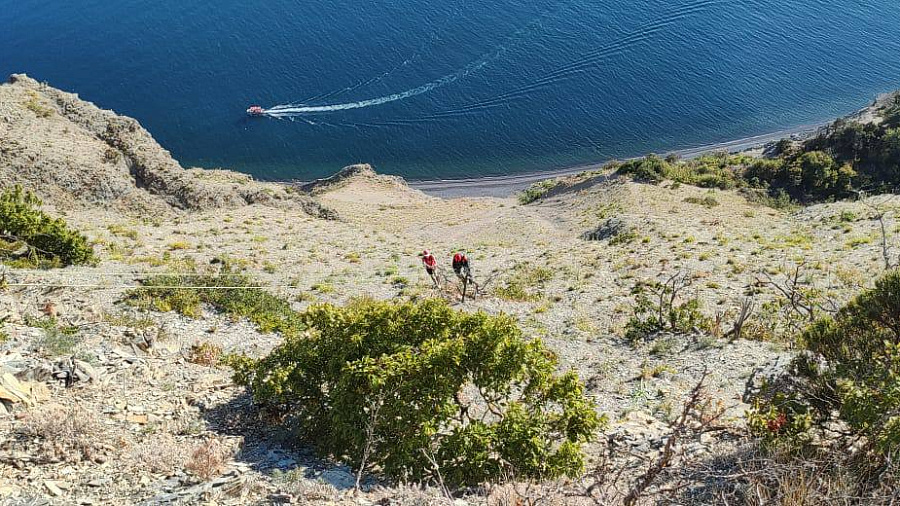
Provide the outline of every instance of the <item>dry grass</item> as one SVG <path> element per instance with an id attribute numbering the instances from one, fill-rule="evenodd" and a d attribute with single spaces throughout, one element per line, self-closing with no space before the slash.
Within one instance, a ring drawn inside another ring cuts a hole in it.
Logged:
<path id="1" fill-rule="evenodd" d="M 221 474 L 230 455 L 230 450 L 219 440 L 210 438 L 196 446 L 186 464 L 185 469 L 203 481 L 207 481 L 216 476 Z"/>
<path id="2" fill-rule="evenodd" d="M 135 466 L 155 474 L 167 475 L 184 466 L 187 449 L 187 445 L 169 434 L 162 434 L 148 444 L 143 444 L 135 448 L 130 454 Z"/>
<path id="3" fill-rule="evenodd" d="M 192 346 L 187 360 L 192 363 L 209 367 L 214 367 L 219 364 L 223 351 L 222 347 L 208 342 L 203 342 Z"/>
<path id="4" fill-rule="evenodd" d="M 36 453 L 43 460 L 51 462 L 78 462 L 83 460 L 97 462 L 105 461 L 107 450 L 112 448 L 100 442 L 104 429 L 95 415 L 77 406 L 46 405 L 33 411 L 25 418 L 20 431 L 38 445 Z"/>

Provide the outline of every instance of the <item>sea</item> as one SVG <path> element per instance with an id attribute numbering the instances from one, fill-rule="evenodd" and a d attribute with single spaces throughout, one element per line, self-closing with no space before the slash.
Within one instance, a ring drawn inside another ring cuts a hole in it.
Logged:
<path id="1" fill-rule="evenodd" d="M 811 125 L 858 110 L 881 93 L 900 88 L 900 0 L 233 0 L 0 0 L 0 74 L 24 73 L 119 113 L 136 118 L 185 166 L 234 168 L 265 180 L 307 180 L 328 175 L 348 164 L 370 162 L 377 171 L 422 180 L 510 176 L 711 145 Z M 260 105 L 269 113 L 257 118 L 245 114 L 249 105 Z"/>

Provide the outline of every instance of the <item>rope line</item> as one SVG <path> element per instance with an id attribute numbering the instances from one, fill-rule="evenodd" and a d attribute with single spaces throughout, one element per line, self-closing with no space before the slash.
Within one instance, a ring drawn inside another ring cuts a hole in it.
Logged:
<path id="1" fill-rule="evenodd" d="M 292 288 L 301 289 L 305 287 L 294 285 L 253 286 L 196 286 L 174 285 L 169 286 L 163 285 L 154 285 L 150 286 L 140 285 L 116 285 L 94 284 L 56 284 L 34 283 L 7 283 L 2 286 L 11 287 L 32 287 L 55 288 L 87 288 L 110 289 L 226 289 L 255 289 L 278 288 Z"/>

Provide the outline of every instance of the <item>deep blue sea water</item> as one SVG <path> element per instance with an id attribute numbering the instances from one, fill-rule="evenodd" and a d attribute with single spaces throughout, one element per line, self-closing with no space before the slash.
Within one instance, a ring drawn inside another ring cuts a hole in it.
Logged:
<path id="1" fill-rule="evenodd" d="M 418 179 L 470 177 L 528 172 L 711 144 L 822 121 L 861 108 L 878 93 L 900 88 L 900 0 L 486 0 L 287 0 L 202 2 L 185 0 L 0 0 L 0 74 L 23 72 L 138 120 L 186 166 L 235 168 L 265 179 L 308 179 L 325 175 L 353 162 L 371 162 L 380 171 Z M 333 111 L 306 112 L 292 119 L 248 118 L 243 111 L 254 102 L 263 106 L 356 104 Z"/>

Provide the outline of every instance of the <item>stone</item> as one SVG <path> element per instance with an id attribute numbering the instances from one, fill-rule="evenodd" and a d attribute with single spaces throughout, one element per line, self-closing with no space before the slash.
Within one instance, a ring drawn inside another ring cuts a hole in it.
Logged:
<path id="1" fill-rule="evenodd" d="M 21 403 L 27 406 L 33 406 L 49 398 L 49 390 L 40 382 L 22 381 L 18 380 L 14 375 L 8 372 L 5 372 L 0 375 L 0 400 L 13 404 Z"/>
<path id="2" fill-rule="evenodd" d="M 142 425 L 147 424 L 149 420 L 147 414 L 138 414 L 130 413 L 126 415 L 125 420 L 130 423 L 134 423 Z"/>
<path id="3" fill-rule="evenodd" d="M 9 497 L 18 494 L 19 488 L 13 485 L 0 484 L 0 498 Z"/>
<path id="4" fill-rule="evenodd" d="M 49 481 L 44 481 L 43 485 L 45 486 L 51 495 L 58 497 L 62 496 L 64 492 L 55 482 L 47 480 Z"/>
<path id="5" fill-rule="evenodd" d="M 356 482 L 355 478 L 351 473 L 339 468 L 334 468 L 323 471 L 319 478 L 323 481 L 330 484 L 340 490 L 345 490 L 353 488 Z"/>
<path id="6" fill-rule="evenodd" d="M 621 218 L 617 217 L 607 219 L 603 224 L 593 230 L 582 234 L 582 239 L 596 241 L 608 239 L 611 239 L 621 234 L 634 230 L 634 226 L 627 223 Z"/>

